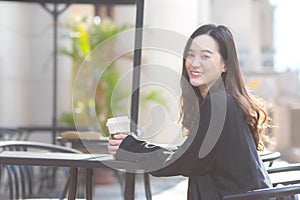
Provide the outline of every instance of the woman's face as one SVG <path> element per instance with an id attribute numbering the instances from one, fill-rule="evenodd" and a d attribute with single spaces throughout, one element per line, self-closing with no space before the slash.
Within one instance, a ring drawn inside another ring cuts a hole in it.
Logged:
<path id="1" fill-rule="evenodd" d="M 201 93 L 205 91 L 211 87 L 219 78 L 225 67 L 225 64 L 218 50 L 218 45 L 216 41 L 212 37 L 208 35 L 199 35 L 193 39 L 193 40 L 187 55 L 185 65 L 190 81 L 190 84 L 195 87 L 199 87 Z"/>

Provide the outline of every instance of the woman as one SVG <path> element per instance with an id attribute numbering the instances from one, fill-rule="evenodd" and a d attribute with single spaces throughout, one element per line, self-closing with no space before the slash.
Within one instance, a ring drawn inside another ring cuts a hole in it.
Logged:
<path id="1" fill-rule="evenodd" d="M 191 36 L 186 46 L 184 53 L 181 84 L 182 92 L 181 123 L 188 134 L 187 140 L 174 152 L 139 140 L 132 134 L 128 136 L 118 135 L 109 141 L 109 148 L 115 155 L 117 159 L 130 160 L 134 159 L 146 163 L 147 169 L 153 176 L 170 176 L 181 175 L 189 177 L 188 200 L 215 200 L 222 199 L 222 195 L 238 193 L 261 188 L 271 187 L 271 183 L 257 151 L 262 149 L 261 138 L 263 128 L 267 121 L 267 114 L 263 107 L 248 93 L 242 78 L 233 37 L 229 29 L 224 26 L 209 25 L 200 26 Z"/>

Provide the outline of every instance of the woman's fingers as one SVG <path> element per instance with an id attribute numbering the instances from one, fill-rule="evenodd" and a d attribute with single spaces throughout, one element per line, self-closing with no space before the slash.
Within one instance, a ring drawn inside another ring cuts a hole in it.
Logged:
<path id="1" fill-rule="evenodd" d="M 115 155 L 119 147 L 117 146 L 110 146 L 109 144 L 108 148 L 109 152 L 114 155 L 114 153 Z"/>
<path id="2" fill-rule="evenodd" d="M 109 141 L 108 142 L 110 146 L 119 146 L 123 140 L 109 139 Z"/>
<path id="3" fill-rule="evenodd" d="M 123 140 L 124 139 L 125 139 L 127 135 L 125 134 L 116 134 L 118 135 L 114 135 L 112 139 L 111 137 L 108 141 L 108 149 L 110 153 L 114 155 L 114 153 L 115 155 L 119 147 Z"/>
<path id="4" fill-rule="evenodd" d="M 116 134 L 115 136 L 114 134 L 114 139 L 121 140 L 125 139 L 127 136 L 126 134 Z"/>

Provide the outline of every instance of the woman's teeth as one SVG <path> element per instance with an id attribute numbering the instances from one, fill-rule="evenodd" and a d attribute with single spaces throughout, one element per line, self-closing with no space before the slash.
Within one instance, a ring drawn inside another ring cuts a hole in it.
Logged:
<path id="1" fill-rule="evenodd" d="M 192 75 L 200 75 L 201 73 L 200 72 L 192 71 L 192 73 L 191 71 Z"/>

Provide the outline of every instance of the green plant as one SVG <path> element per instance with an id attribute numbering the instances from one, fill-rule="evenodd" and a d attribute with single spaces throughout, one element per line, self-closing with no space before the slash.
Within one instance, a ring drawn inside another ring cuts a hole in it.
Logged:
<path id="1" fill-rule="evenodd" d="M 88 21 L 88 17 L 84 17 L 72 16 L 65 26 L 70 31 L 66 36 L 71 42 L 71 48 L 69 49 L 64 48 L 60 49 L 60 53 L 67 56 L 71 58 L 73 62 L 72 77 L 75 78 L 77 72 L 84 60 L 90 53 L 98 45 L 106 40 L 123 31 L 130 27 L 131 25 L 125 24 L 119 27 L 111 20 L 107 18 L 101 20 L 98 16 L 93 18 L 92 21 Z M 110 49 L 106 52 L 103 52 L 104 56 L 108 56 L 111 52 L 112 49 Z M 71 81 L 74 83 L 74 80 Z"/>
<path id="2" fill-rule="evenodd" d="M 99 16 L 90 21 L 89 21 L 87 17 L 73 17 L 67 22 L 66 27 L 70 31 L 66 37 L 71 41 L 71 49 L 61 48 L 60 53 L 67 56 L 72 59 L 73 63 L 71 84 L 74 85 L 76 75 L 83 62 L 85 62 L 90 55 L 91 51 L 101 43 L 130 27 L 130 25 L 126 24 L 119 27 L 110 19 L 106 19 L 100 20 Z M 113 112 L 111 104 L 113 104 L 115 110 L 118 106 L 121 108 L 120 104 L 124 98 L 129 97 L 130 92 L 118 92 L 113 95 L 112 93 L 116 87 L 122 74 L 112 63 L 105 70 L 101 72 L 101 78 L 97 84 L 96 91 L 93 99 L 88 99 L 84 101 L 80 100 L 73 100 L 73 109 L 80 117 L 76 119 L 76 125 L 86 126 L 90 124 L 89 120 L 91 113 L 91 109 L 96 109 L 98 120 L 106 136 L 108 134 L 105 123 L 108 118 L 113 117 Z M 141 98 L 144 101 L 150 101 L 155 102 L 167 107 L 167 104 L 161 96 L 158 91 L 150 91 L 150 92 Z M 60 117 L 60 122 L 70 125 L 75 125 L 73 113 L 63 113 Z M 113 52 L 113 46 L 110 46 L 105 52 L 101 51 L 101 55 L 96 54 L 98 57 L 109 58 Z M 86 95 L 85 91 L 79 92 L 79 95 Z M 97 82 L 99 74 L 95 74 Z"/>

